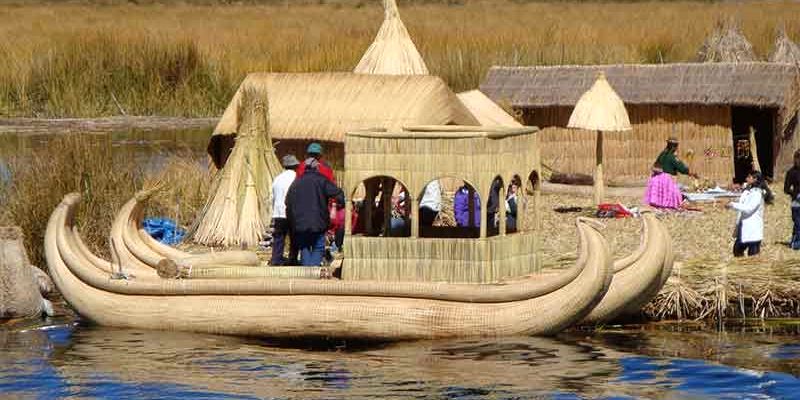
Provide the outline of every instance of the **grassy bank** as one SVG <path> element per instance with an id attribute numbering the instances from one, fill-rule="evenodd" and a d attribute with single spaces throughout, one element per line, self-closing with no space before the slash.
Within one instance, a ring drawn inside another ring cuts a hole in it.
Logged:
<path id="1" fill-rule="evenodd" d="M 264 4 L 225 5 L 213 0 L 172 6 L 160 4 L 127 5 L 117 1 L 102 2 L 112 5 L 48 4 L 26 1 L 0 7 L 0 116 L 83 117 L 121 114 L 202 116 L 219 115 L 241 79 L 248 71 L 344 71 L 352 69 L 375 35 L 383 16 L 379 1 L 341 0 L 330 4 L 314 5 L 275 1 L 255 2 Z M 787 2 L 712 3 L 708 2 L 533 2 L 498 0 L 443 2 L 407 2 L 399 1 L 404 20 L 433 73 L 442 76 L 457 91 L 476 87 L 490 65 L 584 64 L 690 61 L 719 18 L 736 17 L 761 58 L 770 52 L 776 27 L 785 25 L 791 37 L 800 40 L 800 4 Z"/>

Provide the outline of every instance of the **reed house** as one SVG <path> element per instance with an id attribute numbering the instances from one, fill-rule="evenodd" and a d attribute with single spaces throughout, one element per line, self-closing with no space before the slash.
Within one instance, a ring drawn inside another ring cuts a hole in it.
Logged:
<path id="1" fill-rule="evenodd" d="M 477 121 L 440 77 L 425 75 L 408 75 L 398 76 L 345 73 L 251 73 L 243 81 L 214 130 L 207 150 L 218 169 L 224 164 L 233 146 L 241 121 L 243 92 L 252 91 L 265 102 L 268 115 L 268 130 L 275 141 L 278 157 L 291 152 L 302 159 L 307 145 L 313 141 L 322 142 L 325 148 L 325 159 L 341 174 L 344 162 L 344 137 L 347 130 L 363 129 L 375 127 L 399 129 L 407 125 L 434 124 L 478 125 Z"/>
<path id="2" fill-rule="evenodd" d="M 792 64 L 754 63 L 724 63 L 640 65 L 518 67 L 493 67 L 479 89 L 496 102 L 512 107 L 526 124 L 542 128 L 540 137 L 542 162 L 559 172 L 590 174 L 594 167 L 595 133 L 565 128 L 577 99 L 594 83 L 598 71 L 604 71 L 609 82 L 625 103 L 633 128 L 631 132 L 611 132 L 604 135 L 606 176 L 611 183 L 640 183 L 648 178 L 652 164 L 670 136 L 680 139 L 680 157 L 703 177 L 715 180 L 720 184 L 743 180 L 752 163 L 751 150 L 754 146 L 762 170 L 768 176 L 777 176 L 791 165 L 792 152 L 799 147 L 797 128 L 798 94 L 797 67 Z"/>

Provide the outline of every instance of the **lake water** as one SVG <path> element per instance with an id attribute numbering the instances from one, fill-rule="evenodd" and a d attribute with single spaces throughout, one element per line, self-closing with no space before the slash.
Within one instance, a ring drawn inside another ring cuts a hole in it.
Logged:
<path id="1" fill-rule="evenodd" d="M 385 398 L 460 399 L 582 399 L 586 398 L 619 399 L 642 398 L 669 399 L 800 399 L 800 322 L 741 324 L 721 330 L 659 324 L 621 329 L 605 328 L 598 332 L 570 332 L 554 338 L 524 337 L 370 344 L 337 341 L 280 343 L 254 339 L 181 333 L 123 330 L 86 326 L 72 318 L 64 317 L 41 324 L 22 326 L 0 325 L 0 398 L 34 398 L 214 399 L 299 398 L 332 399 Z M 112 135 L 114 146 L 142 157 L 142 162 L 158 166 L 159 150 L 185 148 L 203 155 L 209 132 L 189 132 L 148 134 L 130 133 Z M 48 137 L 4 137 L 0 141 L 0 178 L 3 178 L 2 158 L 47 141 Z"/>
<path id="2" fill-rule="evenodd" d="M 408 342 L 388 344 L 370 344 L 334 341 L 311 343 L 275 343 L 263 340 L 196 334 L 113 329 L 85 326 L 67 319 L 37 327 L 0 329 L 0 392 L 3 398 L 54 399 L 58 398 L 193 399 L 321 398 L 330 399 L 386 398 L 459 399 L 620 399 L 641 398 L 680 399 L 800 399 L 800 325 L 747 327 L 734 330 L 679 332 L 676 325 L 656 325 L 635 329 L 566 333 L 554 338 L 521 337 Z"/>

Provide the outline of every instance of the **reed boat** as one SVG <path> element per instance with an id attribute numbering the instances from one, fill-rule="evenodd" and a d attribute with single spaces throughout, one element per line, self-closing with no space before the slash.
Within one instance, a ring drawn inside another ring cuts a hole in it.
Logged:
<path id="1" fill-rule="evenodd" d="M 234 335 L 288 338 L 310 336 L 390 340 L 475 336 L 536 335 L 554 334 L 578 322 L 588 314 L 604 295 L 610 283 L 612 263 L 606 241 L 590 221 L 581 219 L 576 223 L 580 239 L 579 258 L 575 265 L 561 275 L 539 280 L 528 277 L 497 284 L 456 284 L 432 282 L 387 282 L 266 278 L 232 279 L 163 279 L 155 273 L 135 276 L 115 275 L 110 271 L 127 268 L 90 254 L 77 233 L 74 217 L 80 198 L 78 194 L 68 194 L 57 207 L 49 220 L 45 238 L 46 254 L 51 276 L 67 302 L 85 319 L 101 325 L 130 328 L 187 331 Z"/>
<path id="2" fill-rule="evenodd" d="M 598 323 L 624 313 L 656 294 L 672 262 L 668 235 L 655 216 L 644 214 L 641 247 L 628 257 L 614 262 L 596 221 L 582 217 L 575 220 L 580 244 L 575 265 L 557 273 L 542 274 L 538 257 L 538 222 L 519 220 L 516 231 L 505 227 L 505 205 L 499 206 L 499 231 L 488 230 L 486 212 L 480 216 L 481 226 L 468 227 L 452 237 L 453 228 L 412 226 L 405 235 L 396 236 L 388 227 L 364 227 L 357 233 L 347 217 L 345 257 L 337 278 L 331 279 L 325 268 L 262 266 L 254 252 L 232 251 L 192 254 L 157 242 L 140 228 L 145 205 L 152 191 L 142 191 L 122 207 L 111 227 L 112 260 L 105 260 L 92 253 L 82 240 L 74 219 L 81 196 L 68 193 L 49 218 L 44 247 L 52 278 L 67 302 L 88 321 L 107 326 L 281 338 L 320 337 L 397 340 L 479 336 L 552 335 L 578 323 Z M 535 171 L 539 165 L 535 129 L 492 129 L 484 127 L 415 127 L 398 132 L 362 131 L 348 134 L 345 190 L 349 200 L 359 194 L 376 197 L 376 185 L 386 189 L 401 184 L 408 189 L 412 220 L 417 218 L 418 195 L 436 173 L 431 167 L 434 160 L 442 177 L 461 172 L 464 182 L 472 182 L 480 198 L 488 198 L 492 181 L 499 178 L 510 180 L 530 168 L 535 169 L 528 175 L 532 198 L 521 193 L 520 205 L 535 215 L 538 202 Z M 509 161 L 486 171 L 484 162 L 471 164 L 481 167 L 464 170 L 464 161 L 486 158 L 486 154 L 510 154 Z M 440 158 L 457 144 L 463 157 L 449 162 Z M 384 162 L 390 152 L 394 162 L 376 166 L 369 163 Z M 347 214 L 353 213 L 354 202 L 347 201 Z"/>

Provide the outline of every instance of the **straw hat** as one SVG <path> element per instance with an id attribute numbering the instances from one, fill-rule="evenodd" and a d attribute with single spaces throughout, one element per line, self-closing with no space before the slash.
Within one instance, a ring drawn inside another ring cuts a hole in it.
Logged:
<path id="1" fill-rule="evenodd" d="M 297 158 L 293 155 L 292 154 L 288 154 L 283 157 L 281 162 L 282 166 L 286 168 L 295 167 L 299 165 L 300 163 Z"/>
<path id="2" fill-rule="evenodd" d="M 568 123 L 568 127 L 590 130 L 613 131 L 626 131 L 631 130 L 631 126 L 627 111 L 622 100 L 606 80 L 605 74 L 601 71 L 592 87 L 580 97 L 572 113 Z"/>

